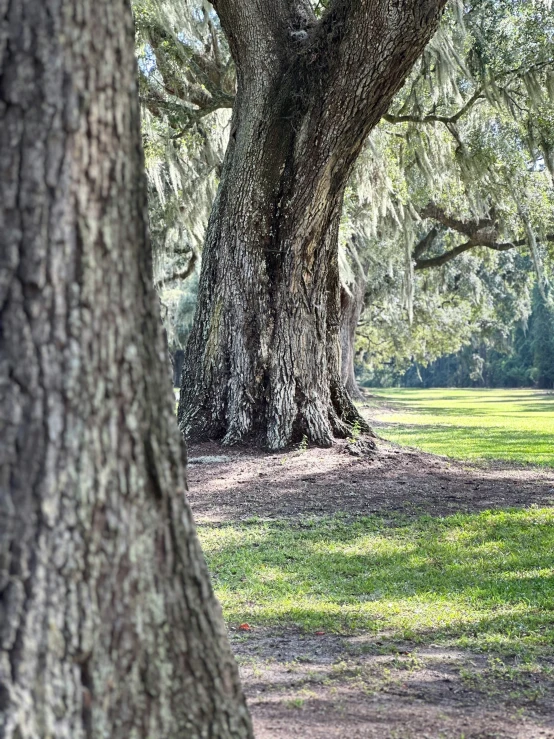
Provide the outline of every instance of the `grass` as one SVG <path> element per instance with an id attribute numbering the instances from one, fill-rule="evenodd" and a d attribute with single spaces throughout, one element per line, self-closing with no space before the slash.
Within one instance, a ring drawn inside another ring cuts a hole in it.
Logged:
<path id="1" fill-rule="evenodd" d="M 554 508 L 533 507 L 458 514 L 443 518 L 424 516 L 414 520 L 395 516 L 346 517 L 339 513 L 332 517 L 300 521 L 247 521 L 199 525 L 199 533 L 226 620 L 236 626 L 247 621 L 251 626 L 296 627 L 309 632 L 368 632 L 385 645 L 407 640 L 416 644 L 438 644 L 518 657 L 518 663 L 529 664 L 539 658 L 554 659 Z M 378 403 L 395 409 L 379 417 L 386 422 L 385 437 L 433 452 L 469 460 L 486 459 L 553 465 L 552 449 L 554 438 L 554 395 L 534 391 L 378 390 Z"/>
<path id="2" fill-rule="evenodd" d="M 226 619 L 231 623 L 272 626 L 294 625 L 307 631 L 346 632 L 365 630 L 391 640 L 410 640 L 417 643 L 440 643 L 530 657 L 542 653 L 554 654 L 554 509 L 531 508 L 526 510 L 504 510 L 455 515 L 442 519 L 422 517 L 415 521 L 387 520 L 375 516 L 348 520 L 340 516 L 294 525 L 288 522 L 254 522 L 198 527 L 202 543 Z"/>
<path id="3" fill-rule="evenodd" d="M 378 410 L 373 416 L 385 425 L 379 432 L 386 438 L 401 444 L 417 447 L 425 451 L 466 460 L 493 459 L 511 462 L 554 466 L 554 392 L 523 390 L 475 390 L 441 389 L 420 390 L 404 389 L 377 390 Z M 379 411 L 379 401 L 385 401 L 394 413 Z"/>

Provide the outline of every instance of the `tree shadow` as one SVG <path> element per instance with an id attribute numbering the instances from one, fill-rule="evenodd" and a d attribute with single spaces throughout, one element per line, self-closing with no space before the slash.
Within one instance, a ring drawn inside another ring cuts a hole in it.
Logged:
<path id="1" fill-rule="evenodd" d="M 226 617 L 232 622 L 249 621 L 265 625 L 293 625 L 311 631 L 320 628 L 338 632 L 361 630 L 395 639 L 408 639 L 417 644 L 454 643 L 471 648 L 530 653 L 537 649 L 554 654 L 554 511 L 534 508 L 525 510 L 498 510 L 475 514 L 458 514 L 441 519 L 425 516 L 412 521 L 384 519 L 377 516 L 348 520 L 338 517 L 318 521 L 256 522 L 201 527 L 201 536 L 216 589 L 222 601 Z"/>
<path id="2" fill-rule="evenodd" d="M 554 471 L 550 468 L 515 468 L 511 465 L 499 467 L 492 464 L 478 468 L 414 450 L 382 448 L 375 457 L 354 459 L 338 447 L 329 450 L 309 449 L 305 453 L 289 452 L 268 455 L 250 451 L 231 451 L 228 462 L 199 466 L 190 470 L 190 490 L 188 497 L 197 521 L 243 521 L 253 516 L 271 520 L 276 518 L 292 520 L 334 515 L 340 512 L 350 516 L 379 514 L 385 515 L 402 513 L 411 517 L 426 513 L 436 516 L 448 516 L 458 512 L 467 513 L 499 508 L 551 505 L 554 501 Z M 220 454 L 222 449 L 214 444 L 193 447 L 192 454 Z"/>

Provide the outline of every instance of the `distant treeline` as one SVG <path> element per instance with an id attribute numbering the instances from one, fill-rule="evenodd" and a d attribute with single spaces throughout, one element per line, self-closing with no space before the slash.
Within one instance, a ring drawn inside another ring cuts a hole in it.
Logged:
<path id="1" fill-rule="evenodd" d="M 535 387 L 545 389 L 554 389 L 554 298 L 553 294 L 543 296 L 536 286 L 533 295 L 532 311 L 526 326 L 520 325 L 515 328 L 510 336 L 503 338 L 504 347 L 499 348 L 500 342 L 484 341 L 477 336 L 472 343 L 455 354 L 444 356 L 426 366 L 414 364 L 402 375 L 394 376 L 394 371 L 383 372 L 371 378 L 371 385 L 396 385 L 408 387 Z"/>

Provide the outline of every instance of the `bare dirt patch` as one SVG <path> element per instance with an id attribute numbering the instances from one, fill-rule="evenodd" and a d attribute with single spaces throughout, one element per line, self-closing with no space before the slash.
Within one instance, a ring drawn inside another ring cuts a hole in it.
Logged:
<path id="1" fill-rule="evenodd" d="M 255 723 L 257 737 L 308 737 L 435 738 L 442 737 L 482 739 L 490 737 L 530 738 L 554 736 L 552 684 L 538 684 L 530 677 L 507 681 L 494 674 L 494 663 L 482 655 L 436 647 L 410 650 L 410 644 L 399 644 L 396 652 L 380 653 L 379 645 L 356 638 L 332 636 L 316 637 L 285 632 L 279 635 L 269 633 L 249 636 L 234 646 Z"/>
<path id="2" fill-rule="evenodd" d="M 485 739 L 493 738 L 528 739 L 554 738 L 554 679 L 510 669 L 510 663 L 496 663 L 490 656 L 436 646 L 382 643 L 375 635 L 304 634 L 294 629 L 256 629 L 246 633 L 230 631 L 259 739 L 274 737 L 420 739 L 428 738 Z M 189 497 L 197 523 L 238 522 L 257 517 L 263 520 L 313 518 L 341 513 L 353 516 L 374 514 L 415 517 L 425 514 L 441 516 L 499 508 L 516 508 L 554 505 L 554 470 L 490 465 L 479 467 L 382 443 L 375 454 L 359 458 L 349 455 L 345 442 L 328 449 L 293 450 L 274 454 L 242 449 L 225 449 L 215 443 L 192 446 L 190 450 Z"/>
<path id="3" fill-rule="evenodd" d="M 193 446 L 190 450 L 189 497 L 197 521 L 217 522 L 246 519 L 257 516 L 263 519 L 331 515 L 341 512 L 359 515 L 382 514 L 388 511 L 416 515 L 424 513 L 442 516 L 498 508 L 554 505 L 554 469 L 522 468 L 499 466 L 478 467 L 380 442 L 377 453 L 359 458 L 349 455 L 344 441 L 329 449 L 295 450 L 273 454 L 244 449 L 225 450 L 213 443 Z"/>

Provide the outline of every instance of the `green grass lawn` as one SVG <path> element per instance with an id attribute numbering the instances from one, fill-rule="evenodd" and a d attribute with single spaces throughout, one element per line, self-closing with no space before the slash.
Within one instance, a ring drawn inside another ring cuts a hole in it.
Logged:
<path id="1" fill-rule="evenodd" d="M 452 515 L 444 518 L 425 516 L 413 519 L 392 516 L 348 517 L 338 511 L 334 517 L 266 522 L 255 519 L 221 524 L 201 524 L 198 530 L 226 620 L 235 625 L 246 622 L 253 626 L 296 627 L 311 632 L 365 632 L 376 635 L 383 647 L 407 640 L 417 644 L 441 644 L 512 655 L 530 661 L 539 656 L 554 658 L 554 509 L 530 507 L 524 510 L 506 509 Z M 497 459 L 553 465 L 552 448 L 554 437 L 554 395 L 534 391 L 378 390 L 378 405 L 396 409 L 379 417 L 389 425 L 379 432 L 395 441 L 463 459 Z"/>
<path id="2" fill-rule="evenodd" d="M 436 389 L 424 390 L 402 389 L 375 390 L 377 398 L 377 409 L 373 414 L 377 420 L 387 425 L 379 430 L 383 437 L 401 444 L 417 447 L 429 452 L 468 460 L 489 459 L 554 466 L 554 393 L 545 391 L 521 390 L 486 390 Z M 386 402 L 395 412 L 379 411 L 379 400 Z"/>
<path id="3" fill-rule="evenodd" d="M 308 631 L 348 632 L 362 630 L 380 635 L 383 640 L 410 640 L 416 643 L 440 643 L 530 657 L 542 653 L 554 654 L 554 509 L 530 508 L 454 515 L 443 519 L 424 516 L 414 521 L 362 517 L 351 521 L 339 516 L 300 523 L 282 522 L 252 522 L 199 527 L 202 543 L 227 621 L 236 624 L 247 622 L 255 626 L 294 625 Z"/>

